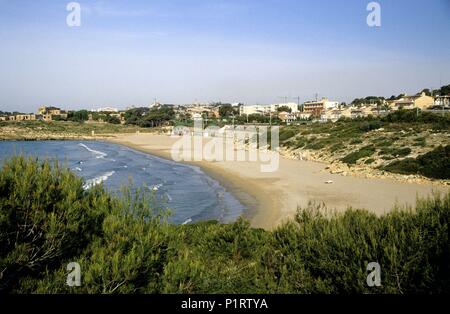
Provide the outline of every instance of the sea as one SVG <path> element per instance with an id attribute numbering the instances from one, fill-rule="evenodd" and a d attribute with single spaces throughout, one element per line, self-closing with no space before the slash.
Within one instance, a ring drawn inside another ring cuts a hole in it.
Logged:
<path id="1" fill-rule="evenodd" d="M 37 157 L 41 160 L 48 159 L 57 160 L 76 174 L 84 179 L 84 189 L 88 189 L 97 184 L 101 184 L 110 192 L 119 194 L 124 185 L 131 185 L 133 189 L 139 187 L 152 191 L 154 206 L 165 209 L 170 209 L 171 214 L 169 220 L 176 224 L 186 224 L 209 220 L 216 220 L 222 223 L 229 223 L 235 221 L 243 212 L 246 208 L 240 202 L 217 181 L 210 177 L 198 167 L 179 163 L 143 153 L 121 145 L 100 141 L 2 141 L 0 145 L 0 165 L 11 156 L 20 154 Z"/>

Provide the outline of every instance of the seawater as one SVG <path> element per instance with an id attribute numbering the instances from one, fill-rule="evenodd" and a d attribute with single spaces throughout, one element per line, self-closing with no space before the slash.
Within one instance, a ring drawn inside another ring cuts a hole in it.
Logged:
<path id="1" fill-rule="evenodd" d="M 217 220 L 223 223 L 233 222 L 241 215 L 245 207 L 217 181 L 209 177 L 198 167 L 178 163 L 134 150 L 124 146 L 100 141 L 5 141 L 0 143 L 0 163 L 10 156 L 20 154 L 37 157 L 42 160 L 46 158 L 57 160 L 84 179 L 84 188 L 88 189 L 95 185 L 100 184 L 112 192 L 120 192 L 121 187 L 131 183 L 135 187 L 142 187 L 151 191 L 157 206 L 170 209 L 171 213 L 170 221 L 177 224 L 190 223 L 207 220 Z"/>

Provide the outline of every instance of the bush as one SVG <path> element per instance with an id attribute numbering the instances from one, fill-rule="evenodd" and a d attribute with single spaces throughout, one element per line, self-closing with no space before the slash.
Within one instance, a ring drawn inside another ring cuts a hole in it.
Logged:
<path id="1" fill-rule="evenodd" d="M 373 120 L 375 121 L 365 121 L 362 123 L 361 124 L 359 128 L 364 132 L 367 132 L 379 129 L 382 127 L 382 122 L 377 120 Z"/>
<path id="2" fill-rule="evenodd" d="M 0 269 L 2 270 L 0 278 L 0 291 L 14 289 L 18 283 L 17 279 L 23 276 L 39 276 L 43 270 L 52 270 L 59 266 L 61 260 L 77 255 L 89 244 L 91 240 L 101 232 L 101 224 L 107 210 L 111 205 L 110 197 L 104 190 L 97 188 L 87 191 L 83 191 L 83 182 L 71 172 L 63 168 L 56 162 L 52 164 L 47 161 L 39 163 L 35 160 L 22 157 L 15 157 L 4 164 L 0 174 L 0 245 L 1 249 L 0 258 Z"/>
<path id="3" fill-rule="evenodd" d="M 350 141 L 351 146 L 352 145 L 361 144 L 363 141 L 360 139 L 354 139 Z"/>
<path id="4" fill-rule="evenodd" d="M 359 159 L 372 156 L 374 154 L 375 150 L 374 146 L 370 145 L 362 148 L 357 151 L 351 153 L 346 156 L 342 159 L 343 162 L 349 164 L 355 164 Z"/>
<path id="5" fill-rule="evenodd" d="M 423 123 L 433 124 L 433 126 L 437 128 L 441 128 L 445 129 L 450 127 L 450 117 L 449 113 L 444 116 L 430 112 L 424 111 L 418 111 L 414 109 L 410 110 L 398 110 L 394 112 L 390 113 L 386 116 L 382 118 L 382 121 L 388 122 L 399 123 L 410 123 L 414 122 Z"/>
<path id="6" fill-rule="evenodd" d="M 419 174 L 427 177 L 439 179 L 450 179 L 450 145 L 444 147 L 440 146 L 429 152 L 414 159 L 412 158 L 408 158 L 403 160 L 395 161 L 384 167 L 381 169 L 391 172 L 403 174 Z"/>
<path id="7" fill-rule="evenodd" d="M 363 210 L 350 209 L 342 213 L 326 213 L 322 207 L 311 206 L 298 212 L 294 220 L 283 224 L 272 231 L 251 228 L 248 222 L 242 219 L 230 224 L 220 224 L 216 222 L 201 222 L 190 225 L 168 225 L 165 210 L 151 208 L 149 196 L 139 191 L 133 194 L 125 188 L 120 197 L 107 194 L 100 185 L 84 192 L 82 180 L 57 164 L 16 157 L 5 163 L 0 172 L 0 288 L 1 292 L 33 293 L 345 293 L 450 293 L 450 248 L 449 243 L 450 193 L 418 201 L 416 210 L 397 210 L 380 217 Z M 82 286 L 69 288 L 65 283 L 67 262 L 78 261 L 82 268 Z M 382 287 L 369 288 L 366 283 L 367 265 L 371 262 L 378 262 L 382 268 Z"/>
<path id="8" fill-rule="evenodd" d="M 394 157 L 404 157 L 410 154 L 411 153 L 411 149 L 409 147 L 399 148 L 392 148 L 388 147 L 380 150 L 380 154 L 385 155 L 390 155 Z"/>
<path id="9" fill-rule="evenodd" d="M 291 138 L 297 134 L 298 133 L 294 130 L 289 128 L 282 128 L 280 131 L 279 136 L 279 140 L 282 142 L 287 140 Z"/>

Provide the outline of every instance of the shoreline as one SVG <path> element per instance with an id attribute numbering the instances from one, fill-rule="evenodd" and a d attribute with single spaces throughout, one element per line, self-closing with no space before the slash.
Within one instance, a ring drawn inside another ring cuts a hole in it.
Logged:
<path id="1" fill-rule="evenodd" d="M 260 162 L 213 161 L 181 162 L 200 167 L 205 173 L 218 181 L 244 205 L 249 208 L 243 216 L 250 220 L 252 227 L 268 229 L 269 230 L 294 217 L 298 208 L 307 208 L 310 204 L 323 205 L 329 210 L 342 212 L 350 208 L 365 209 L 379 216 L 390 211 L 395 207 L 415 206 L 417 198 L 429 196 L 435 191 L 444 193 L 449 190 L 448 186 L 402 182 L 397 181 L 391 178 L 365 178 L 328 173 L 326 164 L 313 161 L 292 160 L 281 156 L 279 168 L 275 173 L 261 173 L 259 169 Z M 147 134 L 118 134 L 113 138 L 107 138 L 108 142 L 119 144 L 166 159 L 173 160 L 170 153 L 171 146 L 177 140 L 167 135 Z M 324 184 L 331 180 L 334 184 Z"/>
<path id="2" fill-rule="evenodd" d="M 330 173 L 328 164 L 320 161 L 291 159 L 280 154 L 280 167 L 275 173 L 261 173 L 259 168 L 260 162 L 210 161 L 181 161 L 180 163 L 197 166 L 207 175 L 217 181 L 241 203 L 245 208 L 242 216 L 250 221 L 252 227 L 269 230 L 273 229 L 282 223 L 293 219 L 298 208 L 305 208 L 312 204 L 319 206 L 331 211 L 342 212 L 349 208 L 364 209 L 379 216 L 389 212 L 394 208 L 404 208 L 404 206 L 415 206 L 417 197 L 429 197 L 434 192 L 447 193 L 450 189 L 447 185 L 441 185 L 437 182 L 424 182 L 420 183 L 399 181 L 394 178 L 384 178 L 351 176 L 344 176 L 338 173 Z M 173 161 L 170 151 L 172 145 L 178 139 L 166 135 L 151 133 L 115 133 L 73 138 L 55 138 L 51 140 L 67 140 L 104 141 L 125 146 L 138 151 Z M 51 139 L 40 138 L 35 141 L 43 141 Z M 324 184 L 331 180 L 334 184 Z"/>
<path id="3" fill-rule="evenodd" d="M 243 213 L 243 217 L 249 220 L 253 227 L 266 229 L 270 229 L 275 226 L 267 221 L 268 216 L 272 218 L 268 221 L 274 221 L 279 218 L 279 214 L 274 210 L 276 203 L 267 195 L 261 192 L 256 185 L 238 176 L 228 176 L 224 174 L 212 165 L 207 162 L 183 162 L 180 163 L 199 167 L 206 175 L 217 181 L 241 203 L 246 208 Z M 170 155 L 166 150 L 160 149 L 143 148 L 142 146 L 128 141 L 115 138 L 107 138 L 106 141 L 114 144 L 118 144 L 138 151 L 168 160 L 173 161 Z"/>

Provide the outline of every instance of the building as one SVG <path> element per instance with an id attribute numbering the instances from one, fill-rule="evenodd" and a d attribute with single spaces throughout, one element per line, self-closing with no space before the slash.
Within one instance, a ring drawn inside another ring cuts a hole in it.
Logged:
<path id="1" fill-rule="evenodd" d="M 282 112 L 281 111 L 278 115 L 278 118 L 284 123 L 289 124 L 297 120 L 297 116 L 296 113 Z"/>
<path id="2" fill-rule="evenodd" d="M 299 112 L 298 105 L 297 103 L 278 103 L 280 104 L 262 105 L 240 105 L 239 110 L 239 114 L 242 115 L 251 115 L 255 114 L 264 115 L 268 115 L 271 113 L 277 113 L 279 109 L 280 108 L 285 107 L 289 108 L 289 109 L 291 113 L 295 113 Z"/>
<path id="3" fill-rule="evenodd" d="M 423 110 L 428 108 L 429 107 L 433 106 L 435 101 L 433 97 L 429 96 L 428 96 L 424 93 L 419 94 L 421 95 L 410 96 L 406 96 L 406 95 L 397 100 L 396 100 L 389 102 L 389 104 L 392 110 L 405 109 L 414 109 L 418 108 Z"/>
<path id="4" fill-rule="evenodd" d="M 333 109 L 329 110 L 323 111 L 320 117 L 321 122 L 325 122 L 330 121 L 335 122 L 340 119 L 343 115 L 342 114 L 342 110 L 336 109 Z"/>
<path id="5" fill-rule="evenodd" d="M 110 107 L 103 107 L 105 108 L 100 108 L 96 110 L 92 110 L 92 111 L 103 112 L 118 112 L 120 111 L 116 108 Z"/>
<path id="6" fill-rule="evenodd" d="M 39 118 L 45 121 L 51 121 L 57 116 L 61 119 L 65 120 L 68 116 L 67 112 L 62 110 L 59 108 L 51 106 L 50 107 L 43 106 L 39 107 L 38 112 Z"/>
<path id="7" fill-rule="evenodd" d="M 339 102 L 335 101 L 330 101 L 326 98 L 323 98 L 319 101 L 308 101 L 303 104 L 303 112 L 310 113 L 314 115 L 318 116 L 325 110 L 335 109 L 339 107 Z"/>
<path id="8" fill-rule="evenodd" d="M 444 108 L 450 108 L 450 95 L 445 95 L 447 96 L 436 96 L 435 100 L 434 101 L 434 106 Z"/>
<path id="9" fill-rule="evenodd" d="M 244 106 L 240 106 L 239 111 L 240 115 L 247 115 L 258 114 L 262 115 L 269 114 L 271 111 L 271 106 L 269 105 L 242 105 Z"/>
<path id="10" fill-rule="evenodd" d="M 15 116 L 15 120 L 18 121 L 32 121 L 36 120 L 36 115 L 32 114 L 19 114 Z"/>
<path id="11" fill-rule="evenodd" d="M 299 112 L 297 115 L 298 119 L 301 120 L 308 120 L 310 119 L 312 115 L 311 113 Z"/>

